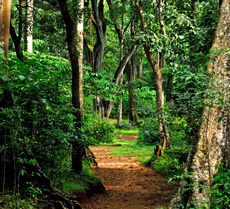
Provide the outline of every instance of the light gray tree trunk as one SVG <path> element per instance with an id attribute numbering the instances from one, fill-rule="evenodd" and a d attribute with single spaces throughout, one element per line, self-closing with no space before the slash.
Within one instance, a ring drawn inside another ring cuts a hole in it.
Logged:
<path id="1" fill-rule="evenodd" d="M 27 33 L 26 46 L 26 50 L 31 53 L 33 52 L 33 3 L 34 5 L 33 0 L 27 0 Z"/>
<path id="2" fill-rule="evenodd" d="M 122 123 L 122 94 L 120 94 L 119 102 L 118 109 L 117 124 L 118 125 Z M 120 81 L 120 88 L 122 88 L 123 82 L 123 76 L 121 76 Z"/>
<path id="3" fill-rule="evenodd" d="M 203 117 L 198 134 L 194 137 L 186 163 L 183 170 L 184 173 L 192 172 L 194 177 L 188 178 L 183 178 L 178 193 L 171 203 L 171 208 L 189 208 L 193 207 L 198 208 L 201 204 L 210 200 L 210 196 L 204 192 L 205 190 L 210 188 L 213 183 L 213 176 L 217 171 L 214 167 L 223 161 L 226 165 L 230 163 L 230 142 L 229 127 L 230 129 L 229 101 L 223 106 L 218 106 L 218 99 L 214 99 L 206 104 L 210 106 L 213 101 L 213 107 L 206 106 L 203 110 Z M 210 86 L 209 92 L 216 90 L 221 93 L 225 101 L 229 99 L 230 63 L 230 55 L 227 51 L 230 47 L 230 0 L 223 0 L 220 12 L 220 16 L 211 51 L 210 62 L 208 66 L 208 70 L 211 75 L 216 75 L 219 77 L 215 77 L 216 83 L 211 84 Z M 222 85 L 222 88 L 216 86 L 217 82 Z M 202 190 L 197 186 L 201 184 Z M 223 119 L 218 123 L 219 118 Z M 192 184 L 189 188 L 188 184 Z M 208 208 L 210 206 L 206 204 Z"/>
<path id="4" fill-rule="evenodd" d="M 11 12 L 12 0 L 1 0 L 0 3 L 0 44 L 1 42 L 0 47 L 3 49 L 5 57 L 9 56 L 8 55 L 9 39 L 10 22 Z"/>
<path id="5" fill-rule="evenodd" d="M 143 62 L 142 64 L 143 60 L 141 58 L 137 59 L 139 60 L 139 64 L 137 66 L 137 78 L 141 78 L 143 69 Z"/>

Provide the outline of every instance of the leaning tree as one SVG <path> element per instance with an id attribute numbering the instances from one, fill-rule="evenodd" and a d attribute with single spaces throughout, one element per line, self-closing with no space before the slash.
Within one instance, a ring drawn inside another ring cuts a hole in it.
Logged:
<path id="1" fill-rule="evenodd" d="M 222 162 L 226 165 L 230 163 L 230 138 L 229 131 L 230 125 L 229 102 L 230 55 L 229 51 L 230 45 L 230 0 L 223 0 L 220 11 L 217 29 L 214 37 L 210 57 L 210 61 L 208 65 L 208 76 L 215 76 L 214 81 L 211 86 L 207 91 L 207 94 L 211 92 L 216 92 L 215 95 L 221 95 L 209 100 L 206 94 L 205 96 L 207 101 L 203 111 L 202 120 L 199 131 L 193 140 L 191 147 L 183 172 L 193 174 L 189 177 L 185 177 L 188 175 L 184 175 L 178 193 L 171 203 L 171 208 L 186 208 L 197 207 L 205 203 L 207 207 L 210 200 L 210 195 L 206 193 L 206 190 L 211 188 L 213 184 L 213 175 L 217 172 L 216 165 L 218 165 Z"/>

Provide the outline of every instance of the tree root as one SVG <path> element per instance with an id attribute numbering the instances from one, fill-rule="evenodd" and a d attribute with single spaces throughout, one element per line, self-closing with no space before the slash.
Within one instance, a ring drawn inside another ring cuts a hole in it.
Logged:
<path id="1" fill-rule="evenodd" d="M 39 184 L 41 184 L 45 186 L 47 190 L 48 191 L 42 192 L 49 197 L 50 201 L 51 202 L 52 202 L 56 209 L 82 209 L 82 208 L 78 201 L 79 199 L 79 198 L 75 196 L 71 196 L 64 194 L 59 190 L 55 187 L 53 186 L 51 181 L 42 170 L 38 163 L 37 162 L 33 153 L 29 148 L 27 145 L 27 148 L 30 152 L 31 155 L 34 159 L 36 163 L 33 166 L 34 170 L 39 174 Z"/>

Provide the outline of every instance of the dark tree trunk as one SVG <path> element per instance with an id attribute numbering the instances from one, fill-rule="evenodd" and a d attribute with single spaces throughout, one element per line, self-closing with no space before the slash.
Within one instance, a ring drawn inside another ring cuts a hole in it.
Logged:
<path id="1" fill-rule="evenodd" d="M 222 6 L 221 6 L 217 29 L 213 41 L 208 68 L 208 72 L 213 75 L 216 82 L 212 83 L 210 89 L 205 90 L 211 92 L 214 90 L 222 95 L 222 99 L 226 101 L 226 104 L 219 106 L 219 102 L 215 99 L 206 103 L 207 107 L 204 107 L 202 119 L 199 130 L 193 138 L 192 144 L 183 171 L 184 174 L 192 171 L 193 175 L 190 179 L 185 177 L 182 180 L 179 192 L 173 200 L 172 200 L 170 208 L 176 209 L 185 208 L 185 209 L 192 208 L 209 208 L 210 194 L 206 193 L 207 189 L 210 189 L 213 184 L 213 177 L 218 170 L 214 167 L 220 164 L 221 162 L 228 166 L 230 162 L 230 141 L 229 126 L 230 122 L 229 105 L 229 92 L 228 90 L 230 78 L 229 74 L 230 70 L 230 55 L 227 50 L 230 48 L 230 0 L 223 0 Z M 210 103 L 215 104 L 213 107 L 209 107 Z M 188 188 L 188 184 L 193 185 Z M 220 117 L 223 120 L 219 121 Z"/>
<path id="2" fill-rule="evenodd" d="M 193 12 L 196 12 L 196 1 L 198 0 L 191 0 L 191 8 Z"/>
<path id="3" fill-rule="evenodd" d="M 86 40 L 84 40 L 84 49 L 87 60 L 87 62 L 91 67 L 93 64 L 93 71 L 97 73 L 101 73 L 102 63 L 104 52 L 106 33 L 107 21 L 104 15 L 104 1 L 102 0 L 99 1 L 99 4 L 97 0 L 91 0 L 93 16 L 93 24 L 95 28 L 97 36 L 97 41 L 94 46 L 93 53 L 90 51 L 88 46 Z M 103 119 L 104 115 L 104 103 L 105 102 L 101 101 L 101 97 L 100 94 L 97 98 L 93 99 L 94 111 L 98 111 L 102 117 Z M 92 63 L 92 59 L 93 57 L 94 61 Z"/>
<path id="4" fill-rule="evenodd" d="M 17 58 L 20 58 L 18 59 L 23 60 L 23 55 L 21 45 L 21 36 L 17 36 L 14 28 L 10 22 L 10 31 L 11 37 L 13 41 L 15 47 L 16 55 L 17 53 Z"/>
<path id="5" fill-rule="evenodd" d="M 74 23 L 69 13 L 67 4 L 66 0 L 59 0 L 60 8 L 66 27 L 68 48 L 71 62 L 72 72 L 72 101 L 73 107 L 77 110 L 74 114 L 75 117 L 76 127 L 79 137 L 80 135 L 80 129 L 82 124 L 83 116 L 83 99 L 82 78 L 82 70 L 79 66 L 76 44 L 75 38 L 76 36 L 74 28 Z M 73 143 L 72 160 L 72 169 L 76 172 L 81 172 L 82 170 L 83 147 L 79 147 L 77 143 Z"/>
<path id="6" fill-rule="evenodd" d="M 136 48 L 136 46 L 133 47 L 133 48 L 129 50 L 128 54 L 124 57 L 120 63 L 120 64 L 116 71 L 114 76 L 113 81 L 115 84 L 119 84 L 118 83 L 121 77 L 122 76 L 127 63 L 128 63 L 129 59 L 132 55 L 134 52 Z M 105 117 L 107 117 L 108 118 L 111 112 L 112 108 L 114 104 L 114 102 L 112 101 L 108 101 L 110 102 L 105 102 Z"/>

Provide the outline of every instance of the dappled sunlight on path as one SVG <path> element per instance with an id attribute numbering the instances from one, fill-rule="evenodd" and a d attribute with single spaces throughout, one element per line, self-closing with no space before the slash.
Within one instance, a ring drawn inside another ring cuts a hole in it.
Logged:
<path id="1" fill-rule="evenodd" d="M 103 194 L 96 194 L 89 199 L 85 198 L 80 201 L 85 209 L 153 209 L 160 205 L 161 206 L 167 206 L 172 196 L 177 190 L 177 186 L 172 184 L 167 184 L 167 177 L 157 173 L 150 168 L 144 167 L 143 163 L 134 160 L 139 156 L 131 157 L 121 157 L 109 154 L 106 154 L 112 149 L 117 147 L 115 146 L 97 146 L 91 148 L 95 155 L 98 163 L 98 167 L 92 167 L 93 172 L 102 179 L 104 185 L 107 191 Z"/>

